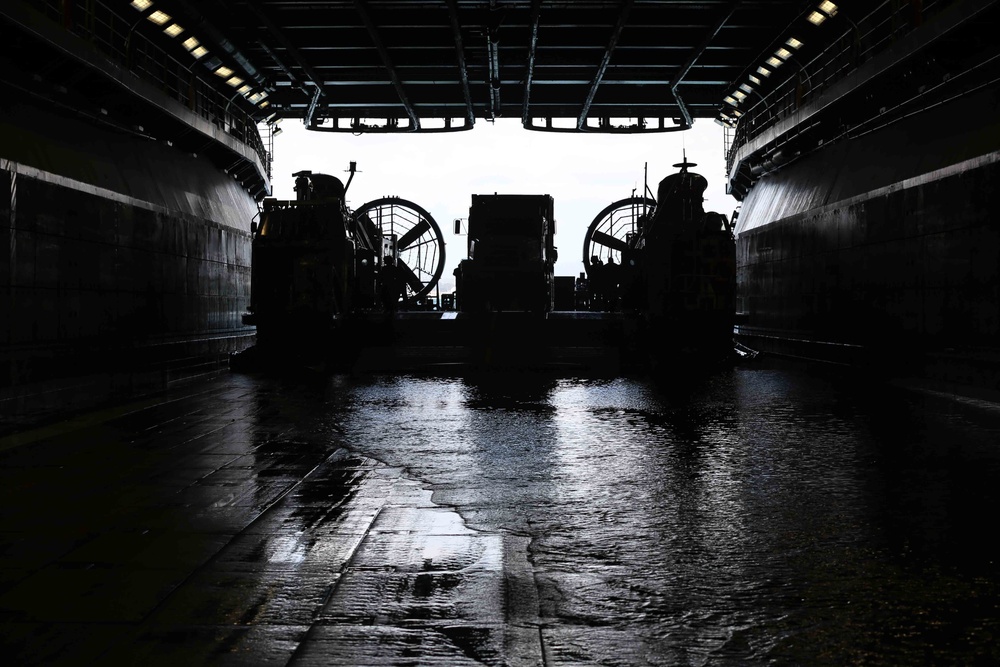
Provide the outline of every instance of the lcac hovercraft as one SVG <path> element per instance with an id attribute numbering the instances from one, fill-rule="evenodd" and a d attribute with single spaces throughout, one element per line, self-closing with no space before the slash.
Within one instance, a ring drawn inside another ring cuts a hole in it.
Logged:
<path id="1" fill-rule="evenodd" d="M 585 236 L 583 260 L 593 291 L 596 309 L 619 309 L 635 318 L 628 341 L 632 355 L 645 363 L 652 362 L 660 374 L 679 367 L 705 367 L 734 357 L 733 332 L 736 302 L 736 255 L 733 228 L 725 215 L 703 210 L 703 196 L 708 184 L 704 177 L 689 170 L 696 165 L 685 159 L 674 166 L 680 171 L 663 179 L 658 186 L 656 199 L 634 196 L 611 204 L 594 219 Z"/>
<path id="2" fill-rule="evenodd" d="M 351 364 L 360 346 L 371 341 L 372 332 L 385 331 L 368 323 L 401 308 L 424 309 L 441 276 L 445 263 L 443 235 L 430 213 L 410 201 L 392 197 L 371 201 L 353 212 L 346 207 L 346 193 L 356 170 L 352 162 L 347 185 L 335 176 L 302 171 L 295 174 L 296 200 L 288 200 L 264 199 L 259 224 L 252 224 L 251 302 L 242 322 L 257 326 L 257 343 L 251 354 L 237 358 L 237 367 L 250 368 L 262 361 L 334 368 Z"/>

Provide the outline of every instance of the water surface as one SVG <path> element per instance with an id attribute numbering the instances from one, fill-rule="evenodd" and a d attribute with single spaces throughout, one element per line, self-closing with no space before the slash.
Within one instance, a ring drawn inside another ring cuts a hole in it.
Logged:
<path id="1" fill-rule="evenodd" d="M 473 528 L 527 536 L 540 597 L 543 642 L 553 661 L 607 664 L 989 664 L 1000 661 L 1000 582 L 992 539 L 1000 491 L 1000 407 L 899 388 L 845 373 L 771 361 L 760 361 L 710 376 L 655 385 L 636 379 L 572 380 L 528 374 L 477 378 L 337 378 L 329 389 L 327 423 L 353 449 L 406 470 L 435 490 L 434 501 L 454 507 Z"/>

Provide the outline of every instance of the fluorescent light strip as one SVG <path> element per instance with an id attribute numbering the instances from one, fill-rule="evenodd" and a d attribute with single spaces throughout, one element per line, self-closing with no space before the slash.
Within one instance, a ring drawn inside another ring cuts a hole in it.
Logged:
<path id="1" fill-rule="evenodd" d="M 132 6 L 139 11 L 144 11 L 149 8 L 153 4 L 151 0 L 132 0 L 131 5 Z"/>
<path id="2" fill-rule="evenodd" d="M 171 20 L 171 16 L 160 10 L 156 10 L 150 14 L 147 18 L 158 25 L 163 25 Z"/>
<path id="3" fill-rule="evenodd" d="M 808 15 L 807 20 L 811 23 L 817 26 L 821 24 L 825 21 L 827 17 L 823 14 L 817 11 L 813 11 Z"/>
<path id="4" fill-rule="evenodd" d="M 176 37 L 184 31 L 184 30 L 179 24 L 173 23 L 164 30 L 165 33 L 172 37 Z"/>

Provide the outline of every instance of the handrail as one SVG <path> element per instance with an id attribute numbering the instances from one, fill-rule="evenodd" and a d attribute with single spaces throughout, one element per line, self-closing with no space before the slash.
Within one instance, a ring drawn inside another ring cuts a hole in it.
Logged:
<path id="1" fill-rule="evenodd" d="M 744 112 L 738 120 L 727 155 L 727 172 L 731 173 L 738 150 L 782 119 L 786 118 L 889 45 L 918 26 L 906 15 L 914 11 L 910 5 L 891 0 L 884 0 L 860 20 L 854 21 L 842 13 L 852 25 L 816 56 L 801 66 Z M 924 16 L 947 4 L 949 0 L 924 0 L 922 12 Z"/>
<path id="2" fill-rule="evenodd" d="M 119 65 L 158 87 L 160 91 L 254 150 L 270 178 L 270 159 L 254 119 L 250 114 L 233 103 L 237 93 L 228 97 L 208 83 L 197 69 L 201 62 L 193 58 L 186 64 L 178 60 L 137 30 L 145 18 L 137 12 L 134 21 L 128 21 L 99 0 L 91 0 L 85 3 L 67 3 L 62 0 L 33 0 L 49 18 L 77 36 L 89 42 L 100 52 Z"/>

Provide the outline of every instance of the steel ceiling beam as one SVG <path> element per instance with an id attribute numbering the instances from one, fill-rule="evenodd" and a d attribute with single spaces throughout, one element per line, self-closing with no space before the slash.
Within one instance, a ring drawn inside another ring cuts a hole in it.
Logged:
<path id="1" fill-rule="evenodd" d="M 269 46 L 262 41 L 258 40 L 257 45 L 272 59 L 275 64 L 288 78 L 290 84 L 294 85 L 307 95 L 311 95 L 314 93 L 303 83 L 299 79 L 281 59 L 277 55 Z M 278 82 L 279 87 L 282 82 Z"/>
<path id="2" fill-rule="evenodd" d="M 728 10 L 721 20 L 710 30 L 701 43 L 694 50 L 691 56 L 678 71 L 671 81 L 670 85 L 671 90 L 675 92 L 677 88 L 697 61 L 705 52 L 712 41 L 731 18 L 735 12 L 742 3 L 742 0 L 736 0 L 729 6 Z"/>
<path id="3" fill-rule="evenodd" d="M 604 75 L 621 34 L 627 22 L 629 12 L 633 4 L 633 0 L 624 0 L 619 11 L 619 17 L 595 77 L 588 92 L 587 96 L 577 120 L 577 129 L 583 129 L 585 123 L 598 88 Z"/>
<path id="4" fill-rule="evenodd" d="M 540 18 L 541 0 L 532 0 L 529 39 L 529 48 L 522 106 L 522 124 L 526 126 L 529 122 L 529 114 L 530 96 L 535 63 Z"/>
<path id="5" fill-rule="evenodd" d="M 742 0 L 734 0 L 725 14 L 708 33 L 703 40 L 694 50 L 691 56 L 678 71 L 669 84 L 670 91 L 679 109 L 684 126 L 691 127 L 693 120 L 689 111 L 678 91 L 679 86 L 700 57 L 704 54 L 710 44 L 720 31 L 730 19 L 742 2 Z"/>
<path id="6" fill-rule="evenodd" d="M 253 0 L 245 0 L 247 6 L 268 31 L 289 53 L 308 78 L 315 88 L 313 95 L 315 101 L 326 93 L 323 89 L 322 80 L 303 57 L 297 48 L 287 37 L 284 33 L 264 12 L 257 2 Z M 287 70 L 287 68 L 270 49 L 265 49 L 271 52 L 272 57 L 280 68 Z M 307 126 L 311 124 L 312 118 L 308 117 L 304 120 Z M 310 108 L 310 115 L 315 109 L 315 103 Z"/>
<path id="7" fill-rule="evenodd" d="M 466 106 L 466 118 L 470 126 L 475 124 L 475 115 L 471 95 L 467 66 L 464 51 L 464 46 L 461 33 L 461 27 L 458 18 L 457 8 L 455 0 L 447 0 L 451 27 L 455 44 L 456 55 L 464 98 Z"/>
<path id="8" fill-rule="evenodd" d="M 489 120 L 493 120 L 501 114 L 500 95 L 502 84 L 499 72 L 499 43 L 494 30 L 490 29 L 487 35 L 488 73 L 487 72 L 488 79 L 487 83 L 489 90 L 489 98 L 490 102 L 489 111 Z"/>
<path id="9" fill-rule="evenodd" d="M 284 115 L 319 123 L 320 119 L 344 117 L 401 118 L 399 130 L 438 126 L 427 119 L 448 118 L 468 126 L 476 119 L 521 115 L 522 124 L 550 117 L 560 119 L 559 127 L 574 131 L 611 117 L 674 119 L 679 124 L 715 115 L 709 110 L 719 93 L 776 34 L 805 0 L 589 0 L 265 0 L 199 0 L 219 26 L 236 18 L 226 11 L 241 6 L 244 15 L 225 36 L 254 59 L 265 83 L 272 93 L 271 103 Z"/>
<path id="10" fill-rule="evenodd" d="M 383 41 L 369 13 L 365 0 L 354 0 L 354 5 L 385 67 L 402 105 L 408 116 L 413 130 L 420 130 L 420 122 L 413 106 L 408 97 Z"/>

